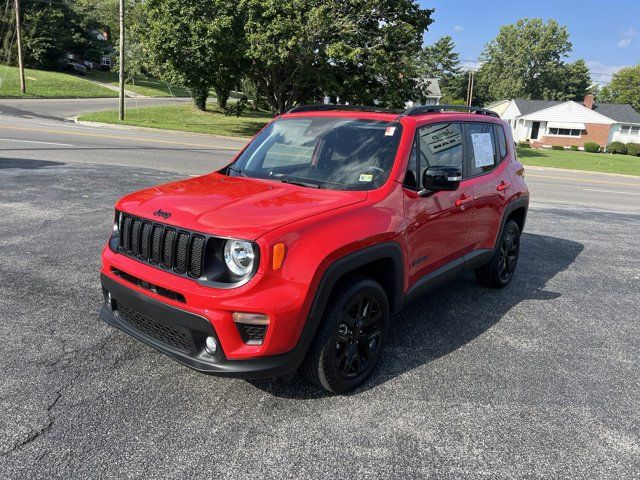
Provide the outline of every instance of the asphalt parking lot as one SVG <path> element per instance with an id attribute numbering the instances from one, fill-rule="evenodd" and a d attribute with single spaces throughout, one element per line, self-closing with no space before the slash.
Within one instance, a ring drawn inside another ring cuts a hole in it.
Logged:
<path id="1" fill-rule="evenodd" d="M 533 203 L 523 239 L 519 269 L 512 285 L 501 291 L 483 289 L 467 274 L 395 316 L 390 343 L 380 367 L 363 387 L 350 396 L 329 396 L 298 379 L 285 384 L 269 381 L 253 382 L 204 376 L 186 368 L 101 322 L 96 315 L 101 302 L 98 273 L 100 251 L 110 231 L 113 202 L 126 192 L 181 177 L 180 173 L 120 166 L 0 156 L 0 339 L 0 470 L 2 478 L 311 478 L 384 477 L 388 478 L 535 477 L 634 478 L 640 470 L 640 314 L 640 209 L 593 209 L 553 201 Z"/>

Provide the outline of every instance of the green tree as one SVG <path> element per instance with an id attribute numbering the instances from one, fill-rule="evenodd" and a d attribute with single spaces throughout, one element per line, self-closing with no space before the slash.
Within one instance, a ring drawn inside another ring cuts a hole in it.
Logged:
<path id="1" fill-rule="evenodd" d="M 438 79 L 443 98 L 446 103 L 453 102 L 465 98 L 466 94 L 466 74 L 461 74 L 459 55 L 455 50 L 455 44 L 450 36 L 444 36 L 437 40 L 434 44 L 424 46 L 417 57 L 417 68 L 419 79 L 423 79 L 434 78 Z M 425 89 L 418 88 L 416 93 L 419 100 L 424 102 L 424 98 L 428 93 L 428 86 L 425 92 Z M 460 92 L 462 84 L 464 84 L 464 93 Z M 423 80 L 418 82 L 418 86 L 425 83 Z"/>
<path id="2" fill-rule="evenodd" d="M 569 53 L 572 47 L 566 27 L 560 25 L 552 19 L 545 23 L 540 19 L 521 19 L 515 24 L 502 26 L 497 37 L 486 45 L 481 57 L 483 64 L 481 68 L 482 76 L 489 100 L 509 98 L 548 99 L 559 95 L 557 86 L 562 84 L 560 78 L 567 73 L 566 66 L 563 60 Z M 578 70 L 581 66 L 576 66 L 573 70 Z"/>
<path id="3" fill-rule="evenodd" d="M 597 97 L 599 101 L 603 102 L 620 103 L 625 103 L 630 104 L 635 110 L 640 110 L 640 64 L 635 66 L 623 68 L 614 74 L 609 85 L 602 88 Z"/>
<path id="4" fill-rule="evenodd" d="M 423 9 L 414 0 L 352 0 L 348 1 L 328 0 L 243 0 L 247 18 L 246 29 L 251 77 L 272 108 L 278 112 L 283 112 L 298 103 L 329 94 L 351 103 L 371 103 L 378 101 L 397 106 L 410 98 L 415 74 L 412 59 L 420 49 L 423 33 L 431 22 L 431 10 Z"/>
<path id="5" fill-rule="evenodd" d="M 244 55 L 245 51 L 243 30 L 244 18 L 236 2 L 229 0 L 149 0 L 143 3 L 147 17 L 148 27 L 144 39 L 146 52 L 156 74 L 165 80 L 173 83 L 183 85 L 190 90 L 195 106 L 201 110 L 205 110 L 210 88 L 215 90 L 220 107 L 225 108 L 232 88 L 239 82 L 244 64 Z"/>
<path id="6" fill-rule="evenodd" d="M 22 4 L 23 8 L 22 20 L 23 44 L 25 65 L 34 68 L 56 69 L 62 66 L 67 53 L 83 53 L 87 40 L 86 32 L 82 27 L 79 17 L 75 13 L 66 3 L 53 3 L 49 4 L 36 1 L 27 1 Z M 17 58 L 15 54 L 12 58 Z"/>

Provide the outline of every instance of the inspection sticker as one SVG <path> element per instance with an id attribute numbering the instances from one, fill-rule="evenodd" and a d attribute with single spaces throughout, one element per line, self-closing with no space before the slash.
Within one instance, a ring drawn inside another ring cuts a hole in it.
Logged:
<path id="1" fill-rule="evenodd" d="M 393 136 L 395 132 L 396 128 L 397 127 L 391 126 L 389 127 L 387 127 L 385 131 L 385 136 Z"/>
<path id="2" fill-rule="evenodd" d="M 371 182 L 373 179 L 373 175 L 371 174 L 361 174 L 359 178 L 359 181 L 362 182 Z"/>

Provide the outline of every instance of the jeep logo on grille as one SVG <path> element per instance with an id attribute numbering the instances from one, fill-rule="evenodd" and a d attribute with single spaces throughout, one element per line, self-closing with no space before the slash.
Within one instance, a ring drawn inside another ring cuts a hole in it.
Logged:
<path id="1" fill-rule="evenodd" d="M 161 210 L 163 209 L 159 209 L 155 211 L 154 210 L 153 215 L 161 217 L 166 220 L 167 219 L 172 215 L 172 213 Z"/>

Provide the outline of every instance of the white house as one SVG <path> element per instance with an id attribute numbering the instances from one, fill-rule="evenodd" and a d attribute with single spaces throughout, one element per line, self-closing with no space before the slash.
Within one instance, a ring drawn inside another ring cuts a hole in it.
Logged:
<path id="1" fill-rule="evenodd" d="M 582 103 L 571 101 L 549 101 L 514 99 L 509 101 L 505 109 L 503 101 L 487 106 L 490 110 L 494 105 L 501 110 L 500 116 L 512 126 L 515 141 L 528 141 L 538 146 L 569 146 L 573 145 L 582 146 L 587 142 L 595 142 L 604 147 L 615 140 L 625 143 L 640 143 L 640 113 L 636 112 L 630 105 L 622 104 L 595 103 L 593 95 L 587 95 Z"/>

